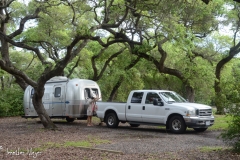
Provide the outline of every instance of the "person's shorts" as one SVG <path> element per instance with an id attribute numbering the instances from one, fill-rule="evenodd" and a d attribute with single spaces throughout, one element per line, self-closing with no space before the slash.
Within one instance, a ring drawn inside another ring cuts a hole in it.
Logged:
<path id="1" fill-rule="evenodd" d="M 87 112 L 87 116 L 92 116 L 93 115 L 93 111 L 90 109 L 88 109 Z"/>

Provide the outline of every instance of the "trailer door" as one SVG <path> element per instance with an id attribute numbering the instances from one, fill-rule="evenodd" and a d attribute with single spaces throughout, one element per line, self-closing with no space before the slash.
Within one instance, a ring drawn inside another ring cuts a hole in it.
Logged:
<path id="1" fill-rule="evenodd" d="M 29 98 L 30 96 L 29 101 L 29 107 L 26 107 L 25 109 L 25 113 L 27 113 L 29 117 L 30 116 L 38 116 L 37 112 L 36 112 L 33 104 L 32 99 L 34 92 L 34 88 L 32 88 L 30 92 L 30 94 Z M 28 100 L 28 97 L 27 98 Z"/>
<path id="2" fill-rule="evenodd" d="M 58 117 L 59 115 L 59 117 L 63 116 L 63 114 L 65 106 L 65 86 L 61 84 L 57 85 L 54 85 L 53 90 L 54 90 L 52 102 L 52 116 L 54 117 Z"/>

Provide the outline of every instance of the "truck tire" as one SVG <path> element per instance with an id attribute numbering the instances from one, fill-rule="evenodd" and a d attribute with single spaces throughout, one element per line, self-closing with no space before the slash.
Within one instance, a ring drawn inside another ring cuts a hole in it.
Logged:
<path id="1" fill-rule="evenodd" d="M 73 118 L 66 117 L 67 122 L 72 122 L 76 119 Z"/>
<path id="2" fill-rule="evenodd" d="M 107 125 L 107 127 L 111 128 L 115 128 L 118 127 L 119 123 L 119 121 L 115 113 L 110 113 L 108 114 L 107 114 L 105 122 Z"/>
<path id="3" fill-rule="evenodd" d="M 131 124 L 130 122 L 130 126 L 133 127 L 139 127 L 141 125 L 139 124 Z"/>
<path id="4" fill-rule="evenodd" d="M 197 132 L 203 132 L 207 130 L 207 128 L 192 128 Z"/>
<path id="5" fill-rule="evenodd" d="M 171 117 L 171 118 L 169 122 L 169 128 L 171 131 L 171 132 L 179 134 L 184 133 L 186 130 L 186 125 L 182 117 L 180 116 L 175 116 Z"/>

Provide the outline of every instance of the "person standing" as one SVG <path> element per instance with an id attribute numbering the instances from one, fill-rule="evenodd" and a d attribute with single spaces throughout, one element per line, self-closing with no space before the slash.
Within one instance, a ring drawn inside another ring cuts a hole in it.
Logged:
<path id="1" fill-rule="evenodd" d="M 90 99 L 88 99 L 88 105 L 89 103 L 87 110 L 87 126 L 93 126 L 92 119 L 92 118 L 94 111 L 98 110 L 97 109 L 96 102 L 97 101 L 100 99 L 97 94 L 92 93 L 91 95 L 92 95 Z"/>
<path id="2" fill-rule="evenodd" d="M 94 98 L 95 97 L 90 97 L 92 98 L 88 99 L 88 103 L 87 114 L 87 126 L 93 126 L 92 122 L 93 110 L 94 109 L 93 106 L 94 100 L 93 102 Z"/>

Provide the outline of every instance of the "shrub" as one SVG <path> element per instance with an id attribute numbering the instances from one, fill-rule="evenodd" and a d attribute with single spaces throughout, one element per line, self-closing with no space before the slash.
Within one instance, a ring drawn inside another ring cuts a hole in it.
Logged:
<path id="1" fill-rule="evenodd" d="M 8 88 L 2 91 L 1 90 L 0 101 L 0 117 L 11 116 L 17 116 L 22 115 L 24 114 L 23 107 L 23 92 L 20 88 L 16 87 L 17 88 Z"/>
<path id="2" fill-rule="evenodd" d="M 229 125 L 227 130 L 221 134 L 222 138 L 229 144 L 234 147 L 234 149 L 238 152 L 240 152 L 240 104 L 235 104 L 230 107 L 228 107 L 228 114 L 232 116 L 233 117 L 232 121 L 229 121 Z"/>

